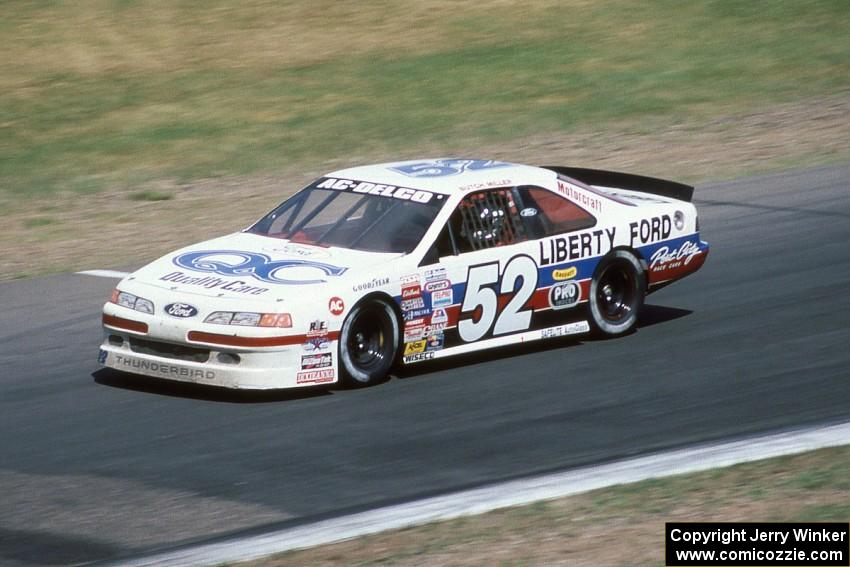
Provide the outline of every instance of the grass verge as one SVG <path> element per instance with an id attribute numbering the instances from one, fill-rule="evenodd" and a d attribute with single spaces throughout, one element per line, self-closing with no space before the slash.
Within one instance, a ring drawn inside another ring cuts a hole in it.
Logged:
<path id="1" fill-rule="evenodd" d="M 664 522 L 674 521 L 849 521 L 850 509 L 850 445 L 697 473 L 612 487 L 577 496 L 495 511 L 490 513 L 384 533 L 238 564 L 242 567 L 282 567 L 294 565 L 328 566 L 465 566 L 492 565 L 651 566 L 663 565 Z"/>

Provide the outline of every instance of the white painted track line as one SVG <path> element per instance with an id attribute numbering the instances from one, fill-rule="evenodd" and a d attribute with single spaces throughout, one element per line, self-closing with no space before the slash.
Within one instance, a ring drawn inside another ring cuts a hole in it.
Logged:
<path id="1" fill-rule="evenodd" d="M 377 509 L 259 535 L 192 547 L 116 564 L 153 567 L 213 565 L 257 558 L 290 550 L 312 547 L 383 531 L 487 512 L 496 509 L 562 497 L 620 484 L 699 471 L 850 443 L 850 422 L 843 424 L 798 430 L 737 441 L 698 446 L 604 464 L 507 482 L 480 488 Z"/>
<path id="2" fill-rule="evenodd" d="M 83 275 L 93 276 L 97 277 L 114 278 L 123 278 L 130 274 L 127 272 L 117 271 L 111 270 L 89 270 L 85 271 L 76 272 L 76 274 Z"/>

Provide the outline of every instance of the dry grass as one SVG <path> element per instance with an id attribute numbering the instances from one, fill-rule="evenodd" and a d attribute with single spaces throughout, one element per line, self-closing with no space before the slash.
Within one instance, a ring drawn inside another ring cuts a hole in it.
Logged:
<path id="1" fill-rule="evenodd" d="M 662 565 L 665 521 L 846 521 L 850 514 L 850 448 L 846 446 L 689 475 L 604 489 L 581 495 L 439 523 L 393 531 L 311 549 L 286 553 L 274 558 L 241 563 L 239 567 L 334 566 L 393 566 L 400 567 L 441 566 L 518 565 L 619 566 Z"/>
<path id="2" fill-rule="evenodd" d="M 73 3 L 73 9 L 59 12 L 51 2 L 34 6 L 27 0 L 4 2 L 4 27 L 8 30 L 0 70 L 0 88 L 18 88 L 34 84 L 34 76 L 70 73 L 91 76 L 118 73 L 168 72 L 189 68 L 292 70 L 318 63 L 363 55 L 419 54 L 494 41 L 490 34 L 494 22 L 515 21 L 538 21 L 543 13 L 555 9 L 566 11 L 585 10 L 593 4 L 587 1 L 533 0 L 519 4 L 508 0 L 483 2 L 439 0 L 366 0 L 348 3 L 331 0 L 272 2 L 253 0 L 237 3 L 216 0 L 200 2 L 178 2 L 158 0 L 143 3 L 90 0 Z M 540 37 L 539 27 L 518 25 L 511 30 L 511 41 Z M 460 30 L 446 22 L 482 21 L 485 25 Z"/>

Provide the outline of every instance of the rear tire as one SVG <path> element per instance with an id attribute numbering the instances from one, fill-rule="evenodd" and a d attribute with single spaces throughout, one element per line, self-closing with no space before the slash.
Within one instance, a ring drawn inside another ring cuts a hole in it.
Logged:
<path id="1" fill-rule="evenodd" d="M 398 355 L 400 330 L 399 323 L 394 310 L 386 301 L 378 299 L 370 299 L 357 304 L 351 311 L 342 326 L 339 344 L 340 365 L 344 381 L 351 385 L 364 386 L 378 383 L 385 380 Z"/>
<path id="2" fill-rule="evenodd" d="M 589 304 L 591 319 L 594 329 L 599 333 L 606 336 L 615 336 L 624 334 L 633 329 L 637 322 L 640 309 L 643 304 L 646 292 L 646 281 L 643 267 L 638 259 L 631 253 L 625 250 L 616 250 L 604 258 L 596 268 L 591 282 Z"/>

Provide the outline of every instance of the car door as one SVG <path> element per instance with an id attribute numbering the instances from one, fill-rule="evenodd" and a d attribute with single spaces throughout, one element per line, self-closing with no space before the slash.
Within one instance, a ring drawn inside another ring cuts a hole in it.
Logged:
<path id="1" fill-rule="evenodd" d="M 541 269 L 541 264 L 548 261 L 540 244 L 550 236 L 589 229 L 597 223 L 595 217 L 580 207 L 549 190 L 537 187 L 522 186 L 496 188 L 470 193 L 463 198 L 438 237 L 410 284 L 408 294 L 420 294 L 422 311 L 414 317 L 406 317 L 406 338 L 415 344 L 405 348 L 405 354 L 428 358 L 429 351 L 464 345 L 487 339 L 504 338 L 507 343 L 513 334 L 553 325 L 571 318 L 563 309 L 577 305 L 580 296 L 566 297 L 565 293 L 582 293 L 579 285 L 555 280 L 551 269 Z"/>
<path id="2" fill-rule="evenodd" d="M 531 300 L 537 285 L 538 266 L 534 259 L 535 245 L 515 187 L 489 189 L 468 194 L 463 198 L 420 267 L 417 281 L 409 281 L 408 294 L 415 296 L 417 286 L 421 291 L 423 316 L 406 316 L 406 339 L 415 344 L 405 348 L 405 355 L 409 356 L 527 330 L 531 323 Z"/>

